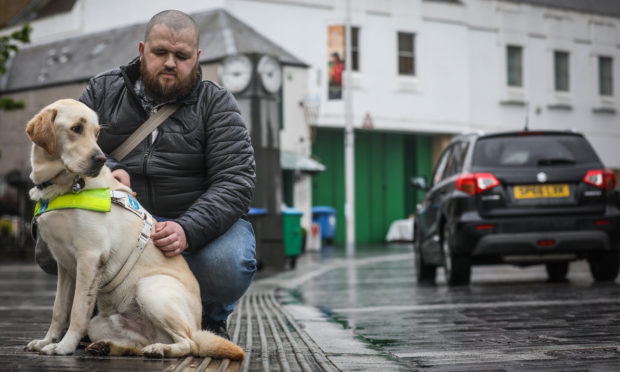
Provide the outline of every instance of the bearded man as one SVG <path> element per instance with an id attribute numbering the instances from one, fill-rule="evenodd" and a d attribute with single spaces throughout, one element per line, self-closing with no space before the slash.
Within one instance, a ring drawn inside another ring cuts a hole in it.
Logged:
<path id="1" fill-rule="evenodd" d="M 167 256 L 183 254 L 200 285 L 203 304 L 203 328 L 227 337 L 226 321 L 236 302 L 249 287 L 256 270 L 254 232 L 245 218 L 255 189 L 255 168 L 254 153 L 247 130 L 235 100 L 229 92 L 210 81 L 202 81 L 199 65 L 199 31 L 193 19 L 181 11 L 169 10 L 156 14 L 148 23 L 143 41 L 139 43 L 139 56 L 127 65 L 101 74 L 91 79 L 80 100 L 98 113 L 101 127 L 99 145 L 106 154 L 111 153 L 165 103 L 176 103 L 180 107 L 142 142 L 120 161 L 109 156 L 107 163 L 118 180 L 132 188 L 141 204 L 155 216 L 158 222 L 151 238 L 156 246 Z"/>

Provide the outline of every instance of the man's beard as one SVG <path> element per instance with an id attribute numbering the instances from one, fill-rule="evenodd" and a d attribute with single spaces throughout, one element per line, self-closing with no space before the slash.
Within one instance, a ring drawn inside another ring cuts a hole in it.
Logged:
<path id="1" fill-rule="evenodd" d="M 142 58 L 140 64 L 141 74 L 147 95 L 159 103 L 162 103 L 184 97 L 191 92 L 197 78 L 199 64 L 196 63 L 188 77 L 175 82 L 173 84 L 163 85 L 159 82 L 157 73 L 153 74 L 147 70 L 144 57 Z M 177 78 L 179 77 L 177 71 Z"/>

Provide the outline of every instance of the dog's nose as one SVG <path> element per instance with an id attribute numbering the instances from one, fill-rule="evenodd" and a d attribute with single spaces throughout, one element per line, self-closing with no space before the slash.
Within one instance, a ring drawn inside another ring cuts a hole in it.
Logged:
<path id="1" fill-rule="evenodd" d="M 103 166 L 107 160 L 104 154 L 100 152 L 96 153 L 94 153 L 91 157 L 92 162 L 97 166 Z"/>

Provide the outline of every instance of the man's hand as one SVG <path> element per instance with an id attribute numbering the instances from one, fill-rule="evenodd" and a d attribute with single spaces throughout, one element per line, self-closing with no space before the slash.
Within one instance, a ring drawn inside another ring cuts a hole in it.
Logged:
<path id="1" fill-rule="evenodd" d="M 184 230 L 178 223 L 171 221 L 167 221 L 165 222 L 158 222 L 155 226 L 155 232 L 150 236 L 156 247 L 163 252 L 165 256 L 171 257 L 182 253 L 188 246 L 186 236 Z"/>
<path id="2" fill-rule="evenodd" d="M 111 173 L 115 179 L 116 179 L 121 183 L 130 188 L 131 188 L 130 175 L 125 170 L 121 169 L 117 169 L 111 172 Z"/>
<path id="3" fill-rule="evenodd" d="M 111 173 L 115 179 L 124 185 L 131 189 L 131 185 L 130 176 L 125 170 L 121 169 L 117 169 L 111 172 Z M 131 193 L 134 197 L 138 194 L 135 194 L 137 193 L 132 191 Z"/>

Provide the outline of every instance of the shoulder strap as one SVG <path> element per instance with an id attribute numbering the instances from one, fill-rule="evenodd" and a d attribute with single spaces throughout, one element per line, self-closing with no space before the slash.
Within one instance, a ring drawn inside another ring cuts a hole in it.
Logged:
<path id="1" fill-rule="evenodd" d="M 166 104 L 160 108 L 147 120 L 137 129 L 119 146 L 113 151 L 110 154 L 115 160 L 120 161 L 126 156 L 145 138 L 173 113 L 178 109 L 179 105 L 177 104 Z"/>

